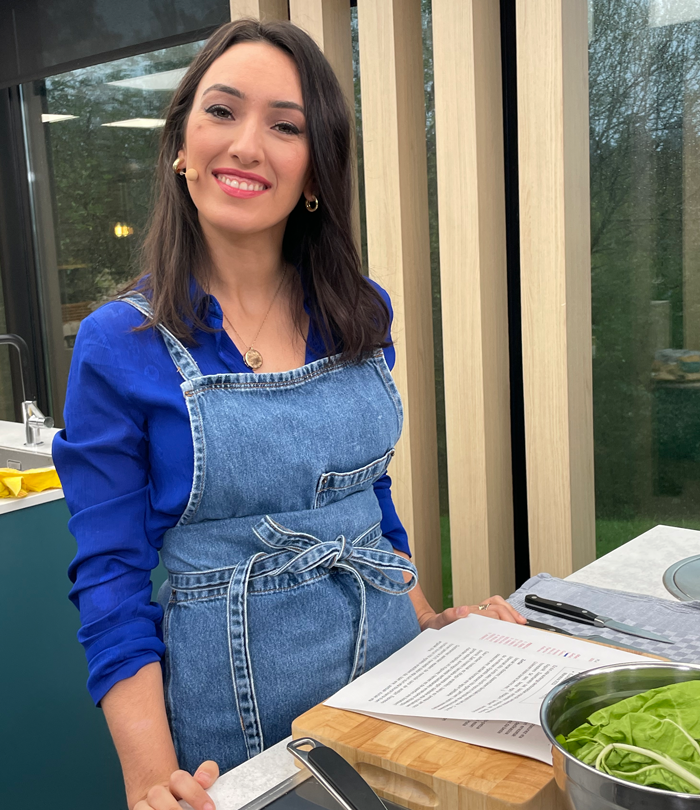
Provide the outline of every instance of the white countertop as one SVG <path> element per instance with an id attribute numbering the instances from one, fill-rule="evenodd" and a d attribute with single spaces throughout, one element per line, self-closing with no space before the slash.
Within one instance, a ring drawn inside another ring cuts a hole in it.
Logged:
<path id="1" fill-rule="evenodd" d="M 41 454 L 50 454 L 54 436 L 60 432 L 61 428 L 41 428 L 41 434 L 42 444 L 34 448 L 25 446 L 25 429 L 23 423 L 12 422 L 0 420 L 0 445 L 4 447 L 16 448 L 25 452 L 33 452 Z"/>
<path id="2" fill-rule="evenodd" d="M 0 420 L 0 446 L 18 449 L 25 453 L 50 454 L 54 436 L 59 432 L 60 428 L 44 428 L 41 432 L 42 444 L 35 448 L 25 447 L 25 431 L 24 424 Z M 43 492 L 31 493 L 22 498 L 0 498 L 0 515 L 10 512 L 27 508 L 63 498 L 63 489 L 50 489 Z M 37 466 L 45 466 L 43 459 Z"/>
<path id="3" fill-rule="evenodd" d="M 700 554 L 700 531 L 659 525 L 572 574 L 565 579 L 608 589 L 639 593 L 665 599 L 677 601 L 675 597 L 666 590 L 662 580 L 664 572 L 674 563 L 691 556 Z"/>
<path id="4" fill-rule="evenodd" d="M 62 489 L 55 488 L 46 490 L 42 492 L 31 492 L 22 498 L 4 498 L 0 499 L 0 515 L 20 510 L 61 499 L 65 497 Z"/>
<path id="5" fill-rule="evenodd" d="M 665 570 L 675 562 L 700 553 L 700 531 L 664 526 L 657 526 L 571 575 L 565 579 L 611 589 L 647 594 L 676 601 L 663 585 L 662 577 Z M 217 810 L 237 810 L 298 771 L 293 758 L 286 750 L 287 739 L 223 775 L 209 791 Z M 182 807 L 190 806 L 181 802 Z"/>
<path id="6" fill-rule="evenodd" d="M 208 792 L 215 804 L 217 810 L 238 810 L 299 771 L 292 756 L 286 749 L 286 744 L 291 740 L 291 736 L 223 775 Z M 190 805 L 180 800 L 181 807 L 191 810 Z"/>

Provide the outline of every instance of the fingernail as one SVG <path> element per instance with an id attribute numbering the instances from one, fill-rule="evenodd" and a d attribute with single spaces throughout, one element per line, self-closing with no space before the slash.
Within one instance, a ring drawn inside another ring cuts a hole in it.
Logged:
<path id="1" fill-rule="evenodd" d="M 203 810 L 214 810 L 214 805 L 210 802 L 206 802 L 203 806 Z"/>
<path id="2" fill-rule="evenodd" d="M 456 615 L 459 617 L 464 617 L 468 615 L 469 613 L 469 608 L 466 606 L 462 606 L 457 609 L 457 611 Z"/>

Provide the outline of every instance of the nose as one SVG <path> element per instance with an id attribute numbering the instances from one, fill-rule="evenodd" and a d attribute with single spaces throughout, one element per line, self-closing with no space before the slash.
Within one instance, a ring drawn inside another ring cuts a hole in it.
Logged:
<path id="1" fill-rule="evenodd" d="M 252 166 L 261 163 L 263 154 L 261 123 L 253 116 L 247 116 L 236 129 L 234 137 L 229 147 L 229 156 L 237 158 L 242 166 Z"/>

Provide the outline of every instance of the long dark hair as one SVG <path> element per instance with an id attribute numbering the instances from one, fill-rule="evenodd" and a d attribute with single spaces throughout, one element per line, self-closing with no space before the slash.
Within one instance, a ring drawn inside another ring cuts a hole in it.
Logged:
<path id="1" fill-rule="evenodd" d="M 185 343 L 194 343 L 193 330 L 212 331 L 203 321 L 202 300 L 191 300 L 190 273 L 205 290 L 212 265 L 198 220 L 198 214 L 183 178 L 174 173 L 172 165 L 185 139 L 185 128 L 198 85 L 210 65 L 229 48 L 238 43 L 264 41 L 292 56 L 300 75 L 309 144 L 312 174 L 320 199 L 319 211 L 308 213 L 302 196 L 288 218 L 283 241 L 284 258 L 298 266 L 312 319 L 329 354 L 340 353 L 344 358 L 357 359 L 375 348 L 388 346 L 389 312 L 381 296 L 362 275 L 360 259 L 352 237 L 351 216 L 353 182 L 351 154 L 351 118 L 337 78 L 317 45 L 305 32 L 288 22 L 263 22 L 245 19 L 225 24 L 214 32 L 183 77 L 169 105 L 161 139 L 157 168 L 155 204 L 140 256 L 141 275 L 127 289 L 138 289 L 146 293 L 153 303 L 153 318 L 141 328 L 162 324 Z M 298 326 L 303 310 L 300 296 L 295 304 L 294 318 Z"/>

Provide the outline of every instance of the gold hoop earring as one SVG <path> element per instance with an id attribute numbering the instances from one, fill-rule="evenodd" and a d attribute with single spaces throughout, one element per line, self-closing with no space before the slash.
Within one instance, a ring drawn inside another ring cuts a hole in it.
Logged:
<path id="1" fill-rule="evenodd" d="M 184 162 L 184 158 L 178 157 L 172 165 L 173 170 L 176 174 L 184 176 L 185 175 L 185 171 L 179 169 Z"/>
<path id="2" fill-rule="evenodd" d="M 313 212 L 317 211 L 319 206 L 319 202 L 318 198 L 314 195 L 312 195 L 312 199 L 310 200 L 307 199 L 305 202 L 305 206 L 308 211 L 313 213 Z"/>

